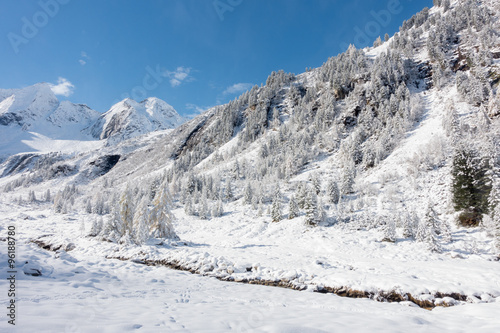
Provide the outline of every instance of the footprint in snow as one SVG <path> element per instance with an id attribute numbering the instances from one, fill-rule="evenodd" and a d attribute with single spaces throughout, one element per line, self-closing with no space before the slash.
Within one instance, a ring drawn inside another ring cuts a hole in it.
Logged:
<path id="1" fill-rule="evenodd" d="M 189 303 L 190 295 L 188 293 L 184 293 L 180 295 L 180 298 L 175 300 L 177 304 L 178 303 Z"/>

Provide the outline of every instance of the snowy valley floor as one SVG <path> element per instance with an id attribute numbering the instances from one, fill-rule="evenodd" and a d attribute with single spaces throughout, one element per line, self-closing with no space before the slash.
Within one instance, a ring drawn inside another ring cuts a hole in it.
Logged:
<path id="1" fill-rule="evenodd" d="M 183 242 L 166 246 L 123 246 L 81 237 L 83 219 L 85 229 L 89 231 L 91 220 L 85 215 L 53 215 L 47 205 L 33 205 L 24 207 L 3 203 L 0 207 L 1 222 L 0 237 L 6 237 L 7 227 L 15 225 L 17 234 L 17 309 L 16 327 L 18 332 L 118 332 L 129 331 L 158 332 L 336 332 L 411 331 L 440 332 L 497 332 L 500 325 L 500 264 L 484 251 L 489 245 L 479 230 L 453 230 L 454 242 L 445 246 L 444 254 L 430 254 L 420 244 L 401 240 L 394 244 L 380 242 L 377 233 L 351 230 L 347 227 L 305 227 L 301 219 L 268 224 L 265 218 L 256 218 L 252 212 L 236 214 L 229 212 L 222 218 L 205 221 L 186 218 L 180 210 L 174 211 L 178 218 L 176 229 Z M 382 303 L 367 299 L 352 299 L 312 292 L 321 285 L 328 287 L 347 286 L 355 289 L 375 292 L 393 290 L 410 293 L 435 302 L 454 302 L 450 299 L 434 300 L 434 292 L 465 294 L 469 300 L 450 307 L 438 307 L 431 311 L 412 306 L 410 302 Z M 308 290 L 302 291 L 220 281 L 213 277 L 228 278 L 240 279 L 287 280 Z M 111 259 L 105 256 L 177 262 L 206 276 L 161 267 Z M 3 274 L 0 284 L 2 304 L 7 304 L 7 243 L 1 240 L 0 268 Z M 76 245 L 72 251 L 45 251 L 27 240 L 39 238 L 54 245 Z M 27 260 L 42 267 L 43 275 L 38 277 L 23 275 L 21 266 Z M 0 332 L 14 332 L 3 309 L 1 315 Z M 478 239 L 477 248 L 472 251 L 460 249 L 464 240 Z"/>

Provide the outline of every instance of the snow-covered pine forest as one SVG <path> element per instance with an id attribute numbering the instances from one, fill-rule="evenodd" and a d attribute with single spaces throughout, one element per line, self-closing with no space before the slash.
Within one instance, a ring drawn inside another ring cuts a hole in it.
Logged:
<path id="1" fill-rule="evenodd" d="M 297 75 L 279 70 L 270 74 L 264 86 L 256 86 L 228 104 L 217 106 L 173 129 L 156 131 L 109 140 L 102 136 L 92 145 L 77 146 L 78 150 L 31 152 L 2 155 L 0 171 L 2 230 L 14 223 L 23 239 L 25 252 L 43 268 L 41 277 L 27 277 L 26 283 L 34 286 L 44 277 L 58 280 L 65 265 L 121 259 L 117 266 L 128 271 L 121 279 L 137 280 L 133 270 L 160 280 L 165 266 L 223 280 L 285 287 L 298 290 L 318 292 L 317 297 L 347 296 L 397 304 L 383 304 L 391 314 L 400 310 L 416 319 L 409 326 L 427 325 L 429 331 L 446 328 L 443 321 L 452 317 L 459 329 L 472 324 L 487 332 L 500 325 L 495 315 L 500 303 L 500 94 L 500 5 L 494 0 L 434 0 L 434 8 L 425 8 L 403 23 L 398 34 L 375 40 L 372 48 L 358 49 L 351 45 L 346 52 L 326 60 L 322 66 Z M 92 266 L 78 268 L 87 279 L 80 284 L 98 297 L 100 280 L 91 275 Z M 332 298 L 310 298 L 303 304 L 331 304 Z M 329 331 L 328 322 L 320 320 L 305 326 Z M 296 306 L 293 300 L 296 294 L 285 294 L 282 303 Z M 485 321 L 471 321 L 471 312 L 484 314 Z M 412 306 L 428 309 L 445 306 L 427 315 Z M 354 311 L 374 311 L 371 304 Z M 245 329 L 261 329 L 250 322 Z M 35 316 L 41 313 L 30 305 Z M 176 325 L 163 322 L 171 330 Z M 112 311 L 106 300 L 104 308 Z"/>

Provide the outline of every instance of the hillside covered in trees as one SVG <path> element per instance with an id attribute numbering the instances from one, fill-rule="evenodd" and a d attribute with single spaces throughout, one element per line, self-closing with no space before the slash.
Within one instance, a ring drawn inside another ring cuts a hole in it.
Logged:
<path id="1" fill-rule="evenodd" d="M 173 130 L 140 136 L 98 149 L 75 153 L 19 154 L 2 161 L 0 184 L 6 218 L 35 226 L 24 235 L 45 249 L 103 257 L 171 267 L 225 280 L 270 285 L 386 301 L 407 302 L 425 308 L 471 303 L 498 303 L 500 242 L 500 4 L 491 0 L 434 1 L 434 8 L 425 8 L 403 23 L 398 33 L 375 40 L 373 47 L 358 49 L 352 44 L 345 52 L 327 59 L 322 66 L 297 74 L 277 70 L 260 86 L 255 86 L 228 104 L 216 106 Z"/>

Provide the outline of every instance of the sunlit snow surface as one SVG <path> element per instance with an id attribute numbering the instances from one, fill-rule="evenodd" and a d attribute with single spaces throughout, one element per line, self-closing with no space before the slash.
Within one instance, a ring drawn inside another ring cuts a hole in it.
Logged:
<path id="1" fill-rule="evenodd" d="M 106 255 L 138 253 L 142 249 L 100 242 L 79 235 L 88 231 L 90 221 L 82 215 L 53 215 L 43 204 L 21 207 L 3 202 L 0 206 L 2 237 L 10 224 L 16 226 L 18 235 L 17 312 L 16 327 L 18 332 L 122 332 L 126 331 L 151 332 L 443 332 L 496 332 L 500 326 L 500 302 L 465 304 L 428 311 L 402 303 L 382 303 L 366 299 L 348 299 L 333 295 L 220 281 L 212 277 L 191 274 L 158 266 L 147 266 L 129 261 L 106 259 Z M 471 256 L 467 259 L 451 259 L 444 255 L 431 255 L 411 244 L 385 245 L 361 237 L 329 230 L 320 233 L 299 223 L 284 222 L 271 224 L 244 218 L 236 224 L 230 222 L 230 217 L 209 221 L 185 220 L 180 212 L 175 213 L 181 217 L 176 224 L 179 236 L 190 245 L 174 247 L 148 245 L 141 248 L 151 254 L 150 258 L 172 255 L 187 259 L 200 258 L 234 261 L 235 270 L 248 265 L 260 267 L 253 275 L 303 273 L 327 284 L 342 275 L 366 285 L 389 285 L 396 280 L 409 281 L 411 273 L 416 286 L 462 288 L 466 291 L 500 290 L 498 262 L 491 262 L 480 256 Z M 48 252 L 26 241 L 44 235 L 53 235 L 48 238 L 66 244 L 73 242 L 77 247 L 69 252 Z M 22 268 L 25 260 L 42 267 L 42 277 L 23 275 Z M 0 332 L 15 332 L 1 313 Z M 0 271 L 7 272 L 7 251 L 1 250 Z M 3 304 L 6 300 L 7 281 L 2 278 L 0 286 Z M 415 257 L 422 256 L 426 261 L 412 261 L 411 251 Z"/>

